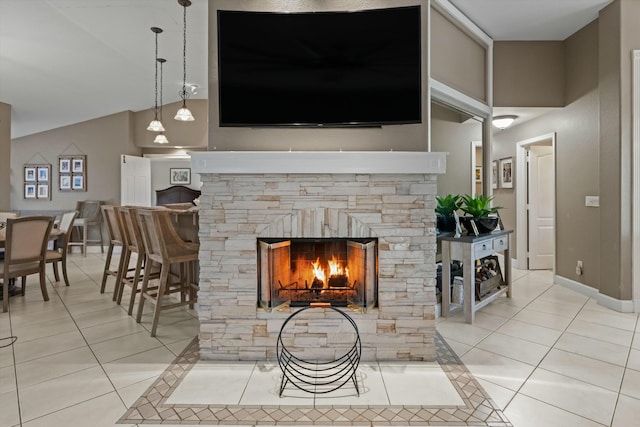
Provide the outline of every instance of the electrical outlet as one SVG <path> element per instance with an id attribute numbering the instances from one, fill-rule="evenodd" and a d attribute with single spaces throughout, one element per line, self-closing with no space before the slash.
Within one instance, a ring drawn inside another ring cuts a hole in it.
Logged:
<path id="1" fill-rule="evenodd" d="M 579 260 L 577 261 L 576 270 L 576 274 L 580 276 L 583 272 L 583 265 L 581 260 Z"/>
<path id="2" fill-rule="evenodd" d="M 599 196 L 585 196 L 585 206 L 590 207 L 599 207 Z"/>

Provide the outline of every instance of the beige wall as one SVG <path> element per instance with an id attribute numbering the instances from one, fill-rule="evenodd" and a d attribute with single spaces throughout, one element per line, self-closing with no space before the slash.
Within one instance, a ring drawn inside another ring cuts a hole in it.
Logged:
<path id="1" fill-rule="evenodd" d="M 182 101 L 165 105 L 163 107 L 163 117 L 162 121 L 169 144 L 165 145 L 163 149 L 168 149 L 172 147 L 201 148 L 206 148 L 208 145 L 208 100 L 204 99 L 193 99 L 187 101 L 187 106 L 195 117 L 195 121 L 191 122 L 184 122 L 178 121 L 173 118 L 178 109 L 182 106 Z M 137 112 L 134 112 L 132 116 L 132 128 L 134 144 L 139 147 L 148 148 L 156 148 L 161 147 L 157 144 L 153 143 L 156 133 L 145 130 L 154 116 L 153 109 L 148 109 Z"/>
<path id="2" fill-rule="evenodd" d="M 432 103 L 431 110 L 431 127 L 432 151 L 448 153 L 447 160 L 447 173 L 438 176 L 438 186 L 437 190 L 439 197 L 448 194 L 471 194 L 471 179 L 473 167 L 471 163 L 471 141 L 482 141 L 482 126 L 480 122 L 445 107 Z M 481 157 L 475 161 L 481 162 Z"/>
<path id="3" fill-rule="evenodd" d="M 564 99 L 565 65 L 565 44 L 561 41 L 535 42 L 523 41 L 495 41 L 493 52 L 493 84 L 494 88 L 493 107 L 560 107 L 565 105 Z"/>
<path id="4" fill-rule="evenodd" d="M 120 154 L 141 155 L 141 150 L 133 145 L 131 134 L 131 111 L 112 115 L 12 140 L 11 145 L 11 208 L 22 210 L 65 210 L 74 208 L 77 200 L 102 200 L 113 203 L 118 203 L 120 199 Z M 32 161 L 32 159 L 44 160 L 52 165 L 51 175 L 52 185 L 50 190 L 51 200 L 24 200 L 23 195 L 23 179 L 22 170 L 24 164 Z M 87 158 L 87 192 L 59 192 L 58 187 L 58 156 L 64 154 L 85 154 Z"/>
<path id="5" fill-rule="evenodd" d="M 461 92 L 486 104 L 488 103 L 487 89 L 486 85 L 487 79 L 487 49 L 476 41 L 464 31 L 458 27 L 439 12 L 431 8 L 431 77 Z"/>
<path id="6" fill-rule="evenodd" d="M 258 128 L 219 128 L 218 91 L 217 10 L 300 11 L 352 10 L 417 5 L 422 5 L 422 24 L 423 44 L 427 44 L 429 0 L 326 0 L 321 2 L 312 0 L 303 0 L 294 2 L 283 0 L 211 0 L 209 10 L 209 150 L 292 150 L 296 151 L 315 150 L 325 151 L 342 149 L 353 151 L 362 150 L 385 151 L 389 150 L 428 151 L 428 106 L 429 95 L 428 66 L 426 49 L 423 49 L 422 67 L 423 71 L 422 90 L 423 107 L 421 124 L 396 125 L 377 128 L 324 129 Z"/>
<path id="7" fill-rule="evenodd" d="M 0 210 L 6 210 L 10 209 L 10 201 L 11 187 L 10 183 L 11 169 L 10 157 L 11 149 L 11 105 L 0 102 Z"/>
<path id="8" fill-rule="evenodd" d="M 631 70 L 631 51 L 640 47 L 640 29 L 637 24 L 637 17 L 640 13 L 640 3 L 636 0 L 617 0 L 600 12 L 600 66 L 599 70 L 600 84 L 600 135 L 601 139 L 600 158 L 601 217 L 600 226 L 602 238 L 602 266 L 613 266 L 601 271 L 601 291 L 607 295 L 620 299 L 632 299 L 632 288 L 631 264 L 633 260 L 631 252 L 632 176 L 632 137 L 631 132 L 632 126 L 631 95 L 632 91 Z"/>
<path id="9" fill-rule="evenodd" d="M 567 58 L 567 81 L 568 91 L 575 99 L 566 107 L 507 130 L 494 133 L 493 158 L 515 157 L 516 142 L 555 132 L 556 140 L 556 274 L 595 288 L 600 288 L 601 274 L 600 209 L 585 207 L 585 195 L 601 195 L 598 170 L 600 153 L 598 120 L 599 110 L 598 79 L 596 73 L 587 73 L 588 79 L 581 75 L 585 66 L 598 69 L 598 29 L 597 24 L 591 24 L 566 40 Z M 500 212 L 506 227 L 512 229 L 516 228 L 516 210 L 515 189 L 496 189 L 494 193 L 495 203 L 506 208 Z M 584 273 L 581 277 L 574 273 L 577 260 L 583 260 Z"/>

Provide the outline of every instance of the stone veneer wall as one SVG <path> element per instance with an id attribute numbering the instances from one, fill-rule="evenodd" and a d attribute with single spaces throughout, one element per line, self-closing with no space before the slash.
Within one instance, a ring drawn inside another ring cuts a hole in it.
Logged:
<path id="1" fill-rule="evenodd" d="M 206 360 L 274 360 L 276 340 L 281 327 L 291 311 L 269 312 L 257 307 L 257 237 L 378 237 L 378 307 L 365 313 L 348 312 L 358 325 L 363 347 L 362 360 L 435 360 L 435 255 L 436 251 L 435 214 L 436 174 L 201 174 L 203 184 L 200 206 L 200 285 L 198 307 L 200 323 L 200 356 Z M 327 344 L 346 340 L 327 330 L 314 330 L 308 325 L 296 330 L 295 339 L 308 357 L 315 357 Z"/>

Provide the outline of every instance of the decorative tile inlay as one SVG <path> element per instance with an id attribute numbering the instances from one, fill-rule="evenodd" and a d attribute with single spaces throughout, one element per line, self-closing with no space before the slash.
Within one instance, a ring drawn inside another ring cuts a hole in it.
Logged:
<path id="1" fill-rule="evenodd" d="M 209 405 L 169 404 L 164 403 L 199 359 L 198 339 L 196 338 L 120 419 L 118 424 L 144 424 L 219 425 L 333 425 L 337 426 L 438 425 L 489 427 L 512 427 L 512 425 L 437 331 L 435 340 L 438 363 L 465 402 L 465 406 L 445 407 L 396 405 L 392 406 L 382 405 L 326 405 L 318 404 L 305 406 Z"/>

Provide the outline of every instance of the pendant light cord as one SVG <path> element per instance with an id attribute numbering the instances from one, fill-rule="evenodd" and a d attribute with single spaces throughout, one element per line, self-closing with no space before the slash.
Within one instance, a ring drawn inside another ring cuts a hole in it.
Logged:
<path id="1" fill-rule="evenodd" d="M 183 84 L 181 94 L 180 94 L 183 100 L 183 107 L 186 107 L 186 100 L 189 96 L 186 90 L 186 51 L 187 47 L 186 38 L 186 26 L 187 22 L 186 19 L 187 9 L 186 5 L 183 5 Z"/>
<path id="2" fill-rule="evenodd" d="M 158 60 L 157 62 L 158 56 L 158 32 L 154 30 L 155 36 L 155 56 L 154 60 L 155 66 L 155 101 L 154 114 L 157 121 L 158 115 Z"/>

